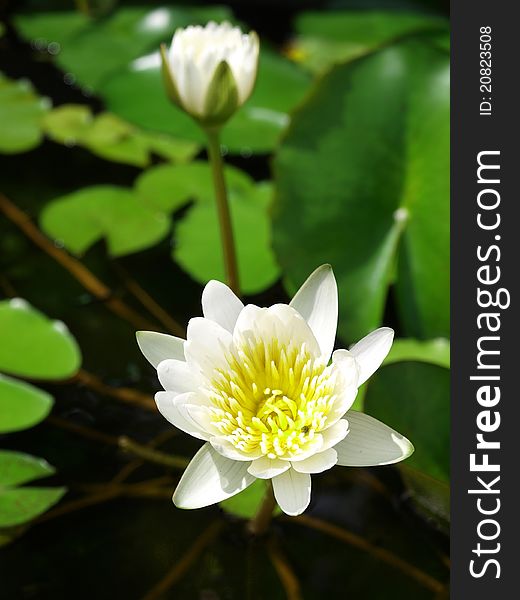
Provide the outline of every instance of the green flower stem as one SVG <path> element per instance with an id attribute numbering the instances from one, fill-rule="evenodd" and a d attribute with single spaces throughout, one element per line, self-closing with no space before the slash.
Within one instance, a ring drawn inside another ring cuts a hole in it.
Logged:
<path id="1" fill-rule="evenodd" d="M 240 295 L 238 271 L 234 239 L 224 174 L 224 166 L 221 153 L 218 131 L 211 129 L 207 129 L 206 132 L 208 139 L 208 152 L 212 170 L 221 237 L 225 266 L 226 276 L 229 287 L 238 295 Z"/>
<path id="2" fill-rule="evenodd" d="M 266 493 L 255 516 L 247 523 L 247 528 L 250 533 L 256 536 L 260 536 L 266 532 L 272 520 L 273 515 L 277 505 L 274 494 L 271 480 L 268 479 Z"/>

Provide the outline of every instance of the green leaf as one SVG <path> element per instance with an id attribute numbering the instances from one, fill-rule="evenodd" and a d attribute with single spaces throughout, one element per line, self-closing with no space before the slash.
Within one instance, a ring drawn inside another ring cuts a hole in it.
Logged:
<path id="1" fill-rule="evenodd" d="M 144 139 L 149 151 L 167 160 L 177 163 L 183 163 L 192 160 L 199 151 L 199 145 L 193 142 L 184 140 L 177 139 L 165 134 L 154 132 L 140 131 L 136 136 Z"/>
<path id="2" fill-rule="evenodd" d="M 40 143 L 42 136 L 40 123 L 43 116 L 50 106 L 49 100 L 36 96 L 30 83 L 25 80 L 12 81 L 0 73 L 0 152 L 10 154 L 27 151 L 35 147 Z"/>
<path id="3" fill-rule="evenodd" d="M 135 189 L 142 198 L 145 204 L 151 208 L 166 212 L 172 212 L 192 200 L 210 204 L 215 202 L 215 194 L 210 167 L 207 162 L 195 161 L 189 164 L 172 166 L 164 165 L 149 169 L 138 177 L 135 184 Z M 225 166 L 225 176 L 228 193 L 231 197 L 238 196 L 244 196 L 250 193 L 253 187 L 253 181 L 246 173 L 232 166 Z"/>
<path id="4" fill-rule="evenodd" d="M 317 36 L 335 40 L 348 40 L 353 44 L 374 46 L 407 34 L 448 28 L 448 22 L 444 18 L 426 14 L 401 11 L 339 11 L 315 12 L 311 11 L 303 13 L 296 18 L 295 30 L 300 34 Z"/>
<path id="5" fill-rule="evenodd" d="M 243 491 L 228 499 L 219 503 L 219 506 L 229 513 L 243 519 L 250 519 L 256 514 L 266 494 L 266 480 L 257 479 Z M 281 509 L 277 506 L 274 513 L 276 515 L 281 513 Z"/>
<path id="6" fill-rule="evenodd" d="M 398 309 L 406 336 L 428 338 L 449 335 L 449 64 L 446 54 L 425 43 L 411 40 L 382 50 L 367 57 L 336 68 L 321 80 L 308 100 L 296 114 L 275 160 L 277 192 L 273 215 L 273 244 L 284 273 L 289 291 L 293 292 L 318 264 L 332 263 L 338 281 L 340 300 L 339 334 L 348 342 L 356 341 L 380 325 L 389 287 L 397 270 Z"/>
<path id="7" fill-rule="evenodd" d="M 442 338 L 424 341 L 407 338 L 401 338 L 395 340 L 388 355 L 384 360 L 383 365 L 388 365 L 401 362 L 422 362 L 450 369 L 450 345 L 449 340 Z M 352 406 L 353 410 L 363 411 L 366 392 L 371 380 L 368 380 L 359 390 L 353 405 Z"/>
<path id="8" fill-rule="evenodd" d="M 450 509 L 450 487 L 448 482 L 438 480 L 410 467 L 405 463 L 400 463 L 399 468 L 404 481 L 414 502 L 420 513 L 429 519 L 433 519 L 445 534 L 449 535 Z"/>
<path id="9" fill-rule="evenodd" d="M 449 340 L 442 338 L 424 341 L 402 338 L 394 341 L 391 349 L 383 364 L 388 365 L 398 362 L 409 361 L 424 362 L 447 368 L 450 368 L 450 347 Z"/>
<path id="10" fill-rule="evenodd" d="M 236 246 L 240 285 L 243 292 L 247 294 L 259 293 L 275 282 L 279 275 L 278 267 L 270 247 L 270 231 L 268 213 L 272 191 L 269 183 L 252 188 L 247 195 L 231 195 L 229 201 Z M 198 281 L 204 284 L 211 279 L 225 281 L 225 273 L 217 210 L 214 202 L 208 203 L 199 202 L 189 210 L 187 215 L 175 227 L 175 243 L 173 253 L 174 259 Z"/>
<path id="11" fill-rule="evenodd" d="M 41 379 L 62 379 L 70 377 L 78 370 L 81 360 L 80 350 L 76 342 L 64 324 L 60 321 L 53 321 L 20 299 L 0 301 L 0 330 L 2 334 L 2 344 L 0 344 L 0 370 L 16 375 Z"/>
<path id="12" fill-rule="evenodd" d="M 8 450 L 0 450 L 0 488 L 17 486 L 44 477 L 54 474 L 55 469 L 43 459 L 22 453 Z"/>
<path id="13" fill-rule="evenodd" d="M 95 154 L 105 159 L 141 167 L 147 166 L 150 161 L 150 154 L 154 153 L 169 160 L 183 162 L 190 160 L 198 152 L 198 146 L 192 142 L 181 140 L 177 140 L 168 135 L 142 131 L 110 113 L 101 113 L 94 116 L 88 106 L 71 104 L 66 104 L 55 109 L 46 114 L 42 121 L 43 130 L 52 140 L 69 146 L 80 145 L 85 147 Z"/>
<path id="14" fill-rule="evenodd" d="M 77 254 L 83 253 L 93 244 L 101 239 L 106 238 L 109 253 L 113 256 L 122 256 L 154 245 L 165 236 L 169 228 L 169 220 L 166 215 L 148 208 L 132 190 L 114 186 L 105 185 L 88 187 L 56 199 L 46 206 L 40 218 L 42 228 L 51 237 L 61 242 L 71 251 Z"/>
<path id="15" fill-rule="evenodd" d="M 435 365 L 416 362 L 400 362 L 380 368 L 370 379 L 367 386 L 365 402 L 365 412 L 389 425 L 408 438 L 415 445 L 415 452 L 407 461 L 407 465 L 441 481 L 449 481 L 450 445 L 450 379 L 449 370 Z"/>
<path id="16" fill-rule="evenodd" d="M 328 11 L 326 12 L 309 12 L 301 14 L 296 21 L 295 27 L 299 35 L 290 43 L 289 54 L 294 60 L 303 64 L 314 72 L 321 72 L 335 64 L 352 60 L 373 51 L 382 45 L 406 35 L 429 32 L 446 31 L 449 23 L 443 18 L 419 13 L 372 11 Z"/>
<path id="17" fill-rule="evenodd" d="M 269 152 L 277 143 L 281 133 L 288 123 L 290 110 L 303 98 L 310 81 L 309 76 L 297 66 L 264 47 L 261 52 L 257 82 L 251 97 L 222 130 L 222 143 L 233 152 L 248 154 L 252 152 Z M 110 110 L 142 128 L 170 133 L 176 137 L 201 143 L 205 142 L 204 134 L 192 119 L 168 100 L 164 90 L 160 68 L 159 52 L 140 58 L 105 82 L 101 89 Z"/>
<path id="18" fill-rule="evenodd" d="M 49 488 L 29 488 L 20 488 L 0 490 L 0 527 L 10 527 L 22 524 L 40 515 L 60 500 L 66 492 L 66 488 L 61 487 Z"/>
<path id="19" fill-rule="evenodd" d="M 32 427 L 44 419 L 49 413 L 53 404 L 53 399 L 49 394 L 29 384 L 0 375 L 0 434 L 23 430 Z"/>
<path id="20" fill-rule="evenodd" d="M 86 133 L 92 127 L 93 116 L 89 107 L 85 105 L 65 104 L 54 109 L 46 114 L 42 120 L 42 127 L 46 134 L 53 140 L 60 143 L 70 145 L 74 145 L 82 141 Z"/>
<path id="21" fill-rule="evenodd" d="M 212 19 L 222 20 L 230 16 L 229 9 L 219 7 L 211 8 L 195 8 L 183 7 L 175 8 L 161 7 L 152 9 L 137 7 L 128 7 L 118 10 L 106 18 L 95 20 L 75 12 L 34 13 L 16 17 L 13 21 L 23 36 L 36 42 L 46 50 L 49 43 L 54 42 L 55 46 L 57 64 L 65 71 L 72 73 L 80 84 L 96 89 L 104 79 L 109 79 L 112 73 L 148 51 L 157 48 L 160 42 L 168 40 L 176 28 L 197 23 L 204 23 Z"/>

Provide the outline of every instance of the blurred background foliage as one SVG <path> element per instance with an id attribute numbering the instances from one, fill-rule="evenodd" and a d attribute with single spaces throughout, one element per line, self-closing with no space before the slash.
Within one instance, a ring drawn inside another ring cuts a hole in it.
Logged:
<path id="1" fill-rule="evenodd" d="M 258 599 L 265 598 L 341 598 L 353 593 L 362 598 L 446 598 L 448 593 L 449 425 L 449 65 L 448 2 L 436 0 L 293 0 L 232 2 L 225 4 L 99 0 L 0 0 L 0 62 L 0 524 L 1 598 L 144 598 Z M 154 372 L 139 354 L 134 339 L 134 329 L 154 329 L 182 335 L 188 318 L 200 314 L 200 292 L 207 279 L 224 277 L 211 179 L 201 134 L 191 120 L 167 102 L 159 75 L 158 45 L 169 40 L 175 28 L 211 20 L 228 20 L 259 31 L 262 45 L 258 83 L 252 98 L 225 128 L 222 140 L 243 292 L 247 301 L 263 304 L 286 301 L 313 269 L 326 261 L 333 265 L 340 289 L 339 347 L 349 345 L 382 323 L 396 329 L 397 339 L 384 365 L 360 391 L 355 406 L 387 423 L 414 441 L 416 453 L 402 465 L 368 470 L 338 468 L 316 477 L 311 508 L 302 518 L 278 518 L 266 540 L 249 540 L 242 527 L 264 491 L 259 484 L 220 506 L 189 513 L 176 510 L 169 501 L 182 467 L 198 443 L 175 431 L 155 412 L 152 393 L 159 387 Z"/>

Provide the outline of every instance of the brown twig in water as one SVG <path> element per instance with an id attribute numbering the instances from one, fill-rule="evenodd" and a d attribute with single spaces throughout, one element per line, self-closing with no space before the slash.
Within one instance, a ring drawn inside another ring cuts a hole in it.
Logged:
<path id="1" fill-rule="evenodd" d="M 134 472 L 143 465 L 146 461 L 140 458 L 138 458 L 128 463 L 115 475 L 111 481 L 111 483 L 122 483 Z M 179 430 L 172 427 L 168 429 L 156 436 L 149 442 L 146 445 L 147 448 L 155 448 L 168 440 L 178 434 Z"/>
<path id="2" fill-rule="evenodd" d="M 79 435 L 85 438 L 93 441 L 115 446 L 127 452 L 134 454 L 144 461 L 153 463 L 172 468 L 183 469 L 190 463 L 188 458 L 172 455 L 155 450 L 148 446 L 140 444 L 134 440 L 126 436 L 115 436 L 103 433 L 89 427 L 76 424 L 64 419 L 52 415 L 48 417 L 48 422 L 52 425 Z"/>
<path id="3" fill-rule="evenodd" d="M 176 336 L 185 338 L 186 334 L 186 329 L 179 323 L 163 308 L 157 302 L 135 279 L 131 277 L 123 267 L 119 263 L 114 263 L 114 268 L 123 281 L 126 287 L 132 294 L 149 312 L 152 315 L 171 333 Z"/>
<path id="4" fill-rule="evenodd" d="M 82 369 L 68 382 L 77 382 L 99 393 L 122 401 L 129 404 L 148 410 L 156 411 L 156 405 L 152 396 L 141 391 L 126 387 L 117 387 L 106 384 L 97 376 Z"/>
<path id="5" fill-rule="evenodd" d="M 204 550 L 218 535 L 222 528 L 223 524 L 221 521 L 215 521 L 197 538 L 193 544 L 184 555 L 160 581 L 149 591 L 145 595 L 142 600 L 158 600 L 176 583 L 182 578 Z"/>
<path id="6" fill-rule="evenodd" d="M 393 567 L 399 570 L 425 587 L 438 594 L 445 591 L 446 586 L 436 579 L 415 566 L 395 555 L 387 549 L 374 545 L 362 537 L 343 528 L 323 520 L 306 515 L 302 515 L 295 517 L 283 517 L 284 520 L 297 523 L 322 532 L 338 539 L 369 553 Z"/>
<path id="7" fill-rule="evenodd" d="M 97 484 L 87 484 L 72 486 L 74 488 L 88 493 L 89 494 L 81 498 L 64 503 L 40 516 L 32 523 L 36 524 L 48 521 L 71 513 L 92 506 L 121 497 L 128 497 L 166 499 L 170 499 L 173 491 L 160 486 L 161 483 L 170 482 L 169 478 L 163 477 L 129 485 Z"/>
<path id="8" fill-rule="evenodd" d="M 66 419 L 52 415 L 50 415 L 46 420 L 47 423 L 59 428 L 81 436 L 92 441 L 114 446 L 118 446 L 118 437 L 100 432 L 95 429 L 85 426 L 73 423 Z"/>
<path id="9" fill-rule="evenodd" d="M 38 517 L 33 523 L 36 524 L 45 522 L 71 513 L 88 507 L 103 503 L 107 501 L 118 497 L 119 493 L 116 489 L 110 488 L 104 492 L 100 492 L 96 494 L 89 495 L 66 503 L 61 504 L 56 508 L 52 509 Z"/>
<path id="10" fill-rule="evenodd" d="M 145 329 L 158 330 L 157 326 L 144 318 L 136 311 L 121 300 L 113 295 L 110 289 L 77 259 L 58 247 L 37 228 L 27 214 L 18 207 L 4 195 L 0 192 L 0 209 L 10 221 L 14 223 L 31 241 L 49 255 L 72 275 L 87 291 L 100 300 L 115 314 L 132 324 L 136 329 Z"/>
<path id="11" fill-rule="evenodd" d="M 169 467 L 180 469 L 186 468 L 189 462 L 189 459 L 161 452 L 140 444 L 125 436 L 120 436 L 118 440 L 119 447 L 147 461 Z"/>
<path id="12" fill-rule="evenodd" d="M 279 577 L 286 594 L 287 600 L 302 600 L 301 587 L 299 581 L 289 563 L 287 559 L 278 546 L 277 542 L 271 537 L 267 542 L 267 548 L 270 559 Z"/>

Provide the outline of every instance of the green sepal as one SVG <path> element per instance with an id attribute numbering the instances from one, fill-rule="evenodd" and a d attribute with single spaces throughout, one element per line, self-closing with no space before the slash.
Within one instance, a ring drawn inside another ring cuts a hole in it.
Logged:
<path id="1" fill-rule="evenodd" d="M 213 128 L 224 124 L 235 112 L 239 106 L 238 88 L 233 74 L 229 65 L 226 61 L 221 61 L 217 67 L 207 91 L 203 109 L 203 115 L 199 120 L 204 127 Z"/>
<path id="2" fill-rule="evenodd" d="M 166 93 L 171 101 L 181 108 L 184 108 L 182 104 L 180 96 L 178 92 L 176 84 L 170 68 L 166 45 L 161 43 L 160 47 L 161 63 L 161 70 Z"/>

